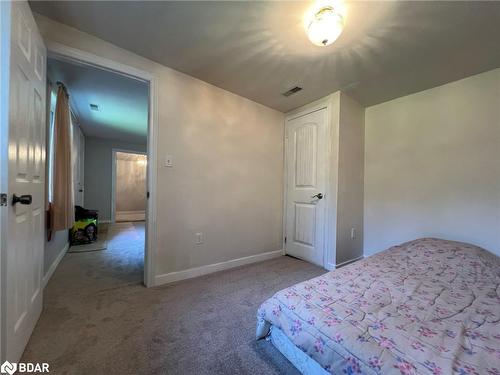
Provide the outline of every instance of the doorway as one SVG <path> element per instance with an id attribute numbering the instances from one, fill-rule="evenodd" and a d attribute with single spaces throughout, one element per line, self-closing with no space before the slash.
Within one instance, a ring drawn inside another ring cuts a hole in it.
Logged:
<path id="1" fill-rule="evenodd" d="M 113 149 L 112 196 L 112 223 L 129 222 L 138 222 L 145 221 L 146 217 L 147 195 L 147 184 L 146 180 L 147 174 L 147 154 L 143 153 Z"/>
<path id="2" fill-rule="evenodd" d="M 146 210 L 147 198 L 147 153 L 149 84 L 111 71 L 77 61 L 49 56 L 47 63 L 47 75 L 50 87 L 63 85 L 68 94 L 72 133 L 72 170 L 75 204 L 75 224 L 70 232 L 69 255 L 56 267 L 65 269 L 69 258 L 83 270 L 91 264 L 100 271 L 96 278 L 108 274 L 107 282 L 117 286 L 118 280 L 124 280 L 128 283 L 141 282 L 144 278 L 143 272 L 144 266 Z M 58 242 L 51 240 L 46 243 L 46 255 L 60 252 Z M 50 163 L 53 147 L 49 136 L 48 148 L 49 160 L 48 167 L 49 175 L 54 166 Z M 85 279 L 77 272 L 73 272 L 75 279 Z M 51 112 L 58 104 L 50 102 Z M 51 122 L 47 134 L 53 134 Z M 129 225 L 115 225 L 115 221 L 125 223 Z M 132 225 L 131 222 L 141 222 L 141 225 Z M 48 193 L 49 201 L 54 194 Z M 54 233 L 57 240 L 59 233 Z"/>
<path id="3" fill-rule="evenodd" d="M 85 52 L 54 43 L 48 46 L 48 56 L 51 58 L 66 61 L 91 67 L 105 71 L 114 73 L 148 85 L 148 108 L 147 139 L 145 145 L 140 147 L 141 151 L 139 151 L 135 147 L 131 150 L 135 152 L 143 153 L 147 156 L 146 175 L 146 193 L 147 197 L 145 219 L 143 226 L 144 240 L 145 241 L 143 282 L 145 286 L 150 287 L 155 285 L 154 265 L 154 250 L 156 242 L 156 165 L 157 161 L 156 150 L 156 135 L 158 132 L 158 109 L 157 105 L 158 89 L 157 77 L 148 72 Z M 117 149 L 123 149 L 123 147 L 117 146 L 113 147 Z M 110 212 L 115 212 L 111 208 L 109 204 Z M 127 148 L 123 151 L 131 151 Z M 114 220 L 111 218 L 110 223 Z"/>
<path id="4" fill-rule="evenodd" d="M 309 110 L 303 111 L 287 118 L 285 127 L 286 135 L 286 153 L 285 170 L 286 174 L 284 226 L 285 234 L 285 253 L 324 267 L 326 231 L 327 199 L 326 193 L 328 182 L 328 131 L 327 108 L 320 108 L 314 111 Z"/>
<path id="5" fill-rule="evenodd" d="M 44 253 L 44 214 L 46 209 L 45 184 L 46 97 L 50 95 L 45 88 L 47 57 L 71 62 L 114 73 L 144 83 L 148 85 L 147 152 L 147 186 L 149 198 L 147 202 L 145 232 L 146 247 L 143 252 L 144 268 L 141 278 L 146 286 L 155 286 L 155 276 L 153 272 L 156 238 L 156 138 L 158 131 L 158 78 L 152 73 L 77 49 L 49 41 L 46 49 L 27 2 L 0 2 L 0 26 L 2 37 L 1 55 L 2 59 L 1 73 L 8 78 L 0 82 L 1 99 L 0 124 L 0 246 L 1 279 L 2 289 L 0 293 L 0 357 L 14 362 L 18 361 L 42 309 L 46 276 L 50 276 L 63 256 L 55 258 L 54 267 L 45 267 L 47 260 Z M 76 201 L 85 201 L 87 193 L 79 184 L 73 184 Z M 22 148 L 18 154 L 22 160 L 18 163 L 11 157 L 13 146 Z M 97 267 L 89 267 L 88 272 L 93 272 Z M 30 231 L 20 227 L 30 226 Z M 79 179 L 85 179 L 82 172 Z M 61 240 L 67 240 L 67 234 Z M 84 147 L 84 141 L 79 146 Z"/>

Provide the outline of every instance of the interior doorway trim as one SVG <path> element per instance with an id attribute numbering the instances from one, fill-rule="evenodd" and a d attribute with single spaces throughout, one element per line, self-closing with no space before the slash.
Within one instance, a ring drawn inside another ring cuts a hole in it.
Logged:
<path id="1" fill-rule="evenodd" d="M 326 214 L 323 225 L 324 229 L 324 233 L 322 265 L 325 269 L 330 270 L 335 269 L 335 265 L 332 260 L 335 255 L 335 249 L 332 248 L 336 237 L 336 219 L 330 217 L 332 212 L 336 212 L 336 200 L 328 198 L 336 196 L 336 181 L 338 180 L 337 171 L 332 165 L 336 165 L 336 161 L 338 157 L 338 145 L 336 142 L 338 129 L 332 126 L 333 111 L 335 103 L 335 93 L 325 97 L 286 113 L 284 125 L 284 156 L 283 199 L 283 255 L 287 255 L 286 246 L 286 242 L 287 234 L 286 230 L 287 210 L 288 188 L 288 164 L 290 159 L 288 143 L 288 122 L 301 117 L 323 109 L 326 109 L 326 124 L 327 140 L 326 159 L 328 160 L 326 174 L 326 193 L 328 196 L 325 209 Z"/>
<path id="2" fill-rule="evenodd" d="M 116 223 L 116 175 L 117 153 L 119 152 L 131 154 L 143 155 L 147 155 L 147 153 L 138 151 L 124 149 L 118 148 L 112 148 L 112 172 L 111 195 L 111 223 Z"/>
<path id="3" fill-rule="evenodd" d="M 157 180 L 157 142 L 159 125 L 158 88 L 158 77 L 150 72 L 139 69 L 71 47 L 49 40 L 45 40 L 48 53 L 48 57 L 70 61 L 99 68 L 123 75 L 140 81 L 149 83 L 149 114 L 147 148 L 147 190 L 149 193 L 149 198 L 147 202 L 146 215 L 144 270 L 144 284 L 148 287 L 155 286 L 155 274 L 154 269 L 157 238 L 157 215 L 156 204 L 157 198 L 156 194 Z"/>

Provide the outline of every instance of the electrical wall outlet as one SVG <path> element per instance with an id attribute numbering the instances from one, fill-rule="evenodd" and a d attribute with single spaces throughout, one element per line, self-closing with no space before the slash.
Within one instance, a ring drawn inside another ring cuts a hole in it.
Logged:
<path id="1" fill-rule="evenodd" d="M 196 244 L 199 245 L 203 243 L 203 233 L 199 232 L 195 234 L 196 240 Z"/>

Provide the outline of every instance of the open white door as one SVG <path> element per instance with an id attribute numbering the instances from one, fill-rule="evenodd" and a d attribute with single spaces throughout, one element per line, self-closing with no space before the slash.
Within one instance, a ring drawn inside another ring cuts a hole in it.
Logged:
<path id="1" fill-rule="evenodd" d="M 1 154 L 2 188 L 7 197 L 6 206 L 1 207 L 2 223 L 2 358 L 17 363 L 22 354 L 42 310 L 42 278 L 44 245 L 45 183 L 45 123 L 46 79 L 46 50 L 27 2 L 13 2 L 2 2 L 2 33 L 10 30 L 10 37 L 2 36 L 2 51 L 10 51 L 10 58 L 2 56 L 2 103 L 8 110 L 8 116 L 2 116 L 1 135 L 8 138 L 8 142 L 2 142 L 0 148 Z"/>
<path id="2" fill-rule="evenodd" d="M 286 126 L 287 150 L 287 182 L 286 207 L 286 237 L 285 250 L 287 254 L 323 266 L 325 208 L 327 173 L 327 122 L 326 109 L 322 109 L 287 121 Z"/>

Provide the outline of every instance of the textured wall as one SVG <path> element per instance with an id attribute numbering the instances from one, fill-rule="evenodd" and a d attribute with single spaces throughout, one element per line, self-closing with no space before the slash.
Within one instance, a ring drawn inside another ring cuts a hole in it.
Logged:
<path id="1" fill-rule="evenodd" d="M 145 157 L 141 160 L 125 160 L 117 159 L 116 163 L 116 211 L 142 211 L 146 210 L 146 172 L 147 168 L 146 159 Z"/>
<path id="2" fill-rule="evenodd" d="M 366 256 L 395 244 L 421 237 L 430 236 L 463 241 L 476 244 L 500 255 L 500 68 L 458 81 L 368 108 L 365 114 L 365 210 L 364 221 L 365 235 L 364 248 Z"/>
<path id="3" fill-rule="evenodd" d="M 282 249 L 283 142 L 284 114 L 139 56 L 85 33 L 50 20 L 42 16 L 34 15 L 46 42 L 54 41 L 156 74 L 159 82 L 159 126 L 157 158 L 158 162 L 156 194 L 158 208 L 157 227 L 158 234 L 155 264 L 157 275 L 264 253 Z M 85 177 L 87 190 L 85 200 L 89 207 L 98 205 L 86 200 L 92 194 L 88 191 L 87 180 L 92 173 L 88 168 L 89 147 L 86 147 Z M 163 167 L 164 158 L 169 154 L 174 156 L 174 166 L 170 168 Z M 196 232 L 204 232 L 204 244 L 196 245 Z M 94 191 L 96 197 L 104 194 L 100 191 Z"/>

